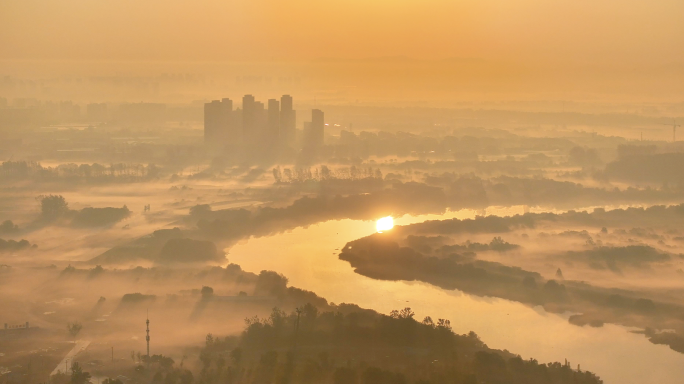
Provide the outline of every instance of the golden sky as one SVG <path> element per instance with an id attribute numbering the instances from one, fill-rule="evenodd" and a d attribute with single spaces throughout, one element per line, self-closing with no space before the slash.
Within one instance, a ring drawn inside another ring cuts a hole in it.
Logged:
<path id="1" fill-rule="evenodd" d="M 157 75 L 161 73 L 192 73 L 229 79 L 216 89 L 225 89 L 238 76 L 302 77 L 308 88 L 320 93 L 344 91 L 350 100 L 378 97 L 426 100 L 463 98 L 502 99 L 568 98 L 624 100 L 665 100 L 681 102 L 684 77 L 684 0 L 108 0 L 0 0 L 0 75 L 31 77 L 113 75 Z M 209 92 L 202 88 L 193 98 Z M 78 97 L 60 93 L 53 97 Z"/>
<path id="2" fill-rule="evenodd" d="M 0 59 L 190 60 L 304 60 L 320 58 L 356 59 L 373 57 L 398 56 L 421 59 L 472 57 L 518 62 L 552 62 L 635 65 L 660 65 L 684 61 L 684 0 L 321 0 L 0 0 Z"/>

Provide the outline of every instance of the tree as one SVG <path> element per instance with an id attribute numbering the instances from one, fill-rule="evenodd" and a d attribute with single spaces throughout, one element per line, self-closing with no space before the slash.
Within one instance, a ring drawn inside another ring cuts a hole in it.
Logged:
<path id="1" fill-rule="evenodd" d="M 82 329 L 82 324 L 78 322 L 74 322 L 74 323 L 67 324 L 67 329 L 71 336 L 75 339 L 75 338 Z"/>
<path id="2" fill-rule="evenodd" d="M 145 355 L 141 356 L 142 362 L 148 364 L 156 364 L 163 369 L 168 371 L 173 367 L 174 361 L 172 358 L 160 354 L 156 355 L 149 356 Z"/>
<path id="3" fill-rule="evenodd" d="M 212 209 L 210 205 L 208 204 L 199 204 L 190 208 L 189 212 L 191 217 L 200 217 L 205 216 L 211 213 Z"/>
<path id="4" fill-rule="evenodd" d="M 81 384 L 90 383 L 91 376 L 89 372 L 84 372 L 78 363 L 74 361 L 71 368 L 72 373 L 71 376 L 71 384 Z"/>
<path id="5" fill-rule="evenodd" d="M 214 291 L 212 287 L 207 286 L 203 286 L 201 290 L 201 294 L 203 298 L 207 299 L 212 297 L 214 295 Z"/>
<path id="6" fill-rule="evenodd" d="M 234 365 L 240 365 L 242 358 L 242 349 L 238 347 L 234 349 L 233 349 L 230 354 L 231 360 L 232 360 Z"/>
<path id="7" fill-rule="evenodd" d="M 563 274 L 560 268 L 558 268 L 556 272 L 556 278 L 560 279 L 564 279 Z"/>
<path id="8" fill-rule="evenodd" d="M 409 319 L 413 320 L 413 318 L 415 314 L 411 309 L 410 307 L 407 307 L 401 310 L 394 310 L 390 312 L 390 317 L 396 319 Z"/>
<path id="9" fill-rule="evenodd" d="M 183 370 L 180 375 L 180 383 L 183 384 L 192 384 L 194 380 L 193 376 L 191 371 L 187 370 Z"/>
<path id="10" fill-rule="evenodd" d="M 208 370 L 210 366 L 212 361 L 212 357 L 210 353 L 209 354 L 206 350 L 201 352 L 199 358 L 203 365 L 203 371 L 207 371 Z"/>
<path id="11" fill-rule="evenodd" d="M 342 367 L 338 367 L 335 371 L 333 375 L 333 384 L 356 384 L 358 381 L 356 371 L 350 368 Z"/>
<path id="12" fill-rule="evenodd" d="M 44 218 L 50 219 L 54 219 L 59 217 L 69 211 L 67 203 L 63 196 L 59 195 L 50 195 L 41 197 L 41 213 Z"/>
<path id="13" fill-rule="evenodd" d="M 123 384 L 123 382 L 121 380 L 117 379 L 107 378 L 101 383 L 106 384 Z"/>
<path id="14" fill-rule="evenodd" d="M 0 225 L 0 233 L 10 233 L 17 232 L 20 228 L 10 220 L 6 220 L 1 224 Z"/>
<path id="15" fill-rule="evenodd" d="M 61 371 L 58 371 L 58 372 L 50 377 L 50 383 L 53 384 L 68 384 L 70 381 L 70 377 L 65 373 Z"/>
<path id="16" fill-rule="evenodd" d="M 280 183 L 282 180 L 282 173 L 280 169 L 280 167 L 277 167 L 272 170 L 274 179 L 275 179 L 276 183 Z"/>
<path id="17" fill-rule="evenodd" d="M 445 329 L 451 331 L 451 329 L 450 320 L 444 319 L 438 319 L 437 326 L 438 328 Z"/>
<path id="18" fill-rule="evenodd" d="M 219 354 L 215 362 L 216 363 L 217 371 L 220 374 L 222 372 L 223 368 L 226 364 L 226 360 L 224 358 L 222 354 Z"/>

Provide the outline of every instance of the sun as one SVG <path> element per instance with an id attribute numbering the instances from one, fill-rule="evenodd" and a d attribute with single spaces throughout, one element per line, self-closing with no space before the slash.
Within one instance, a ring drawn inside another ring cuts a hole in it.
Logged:
<path id="1" fill-rule="evenodd" d="M 379 232 L 385 231 L 389 230 L 393 228 L 394 224 L 393 218 L 390 216 L 389 216 L 378 219 L 376 225 L 376 230 Z"/>

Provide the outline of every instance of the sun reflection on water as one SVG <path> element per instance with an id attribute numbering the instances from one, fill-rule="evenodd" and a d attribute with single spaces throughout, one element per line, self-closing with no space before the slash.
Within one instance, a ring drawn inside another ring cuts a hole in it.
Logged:
<path id="1" fill-rule="evenodd" d="M 378 219 L 376 223 L 376 228 L 377 232 L 381 232 L 386 231 L 392 229 L 394 225 L 394 221 L 392 217 L 389 216 Z"/>

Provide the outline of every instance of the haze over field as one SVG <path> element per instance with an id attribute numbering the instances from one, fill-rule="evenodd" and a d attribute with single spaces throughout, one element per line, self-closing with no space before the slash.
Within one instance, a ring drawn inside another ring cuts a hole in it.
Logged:
<path id="1" fill-rule="evenodd" d="M 0 0 L 0 384 L 64 383 L 301 384 L 679 384 L 684 374 L 684 65 L 684 2 L 672 0 L 638 1 L 373 0 L 240 0 L 164 1 Z"/>

